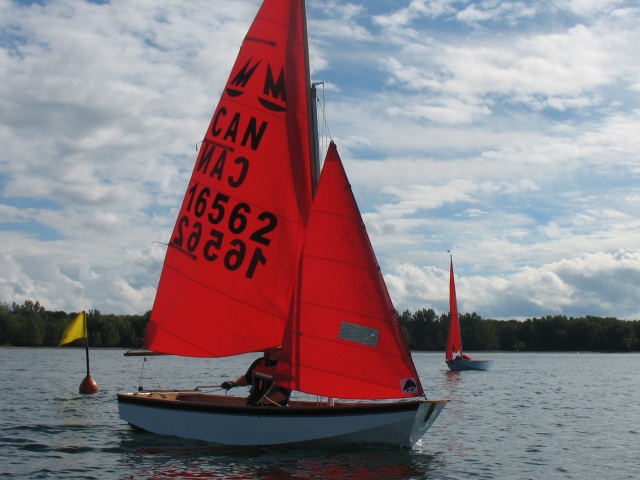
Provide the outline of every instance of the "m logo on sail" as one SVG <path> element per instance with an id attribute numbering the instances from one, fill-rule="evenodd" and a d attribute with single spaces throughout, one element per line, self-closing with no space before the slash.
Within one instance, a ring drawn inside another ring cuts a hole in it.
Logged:
<path id="1" fill-rule="evenodd" d="M 266 68 L 262 94 L 257 97 L 262 106 L 272 111 L 281 112 L 287 110 L 287 105 L 286 84 L 284 70 L 282 67 L 276 79 L 270 64 Z M 233 78 L 227 86 L 225 90 L 230 97 L 238 97 L 244 93 L 247 85 L 262 61 L 258 61 L 252 65 L 250 58 L 247 62 Z"/>
<path id="2" fill-rule="evenodd" d="M 244 93 L 244 89 L 254 73 L 256 69 L 259 65 L 261 61 L 259 61 L 252 66 L 250 66 L 252 58 L 247 62 L 236 75 L 227 87 L 226 90 L 227 94 L 232 97 L 237 97 Z"/>
<path id="3" fill-rule="evenodd" d="M 258 98 L 261 104 L 266 108 L 273 111 L 279 112 L 287 110 L 286 101 L 287 103 L 284 69 L 281 69 L 277 79 L 275 79 L 270 65 L 268 65 L 265 80 L 263 92 L 264 96 Z"/>

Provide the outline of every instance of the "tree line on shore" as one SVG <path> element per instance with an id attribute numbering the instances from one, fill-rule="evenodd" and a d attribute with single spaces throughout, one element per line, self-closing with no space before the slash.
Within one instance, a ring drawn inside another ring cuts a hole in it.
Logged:
<path id="1" fill-rule="evenodd" d="M 500 320 L 484 319 L 475 313 L 460 315 L 460 327 L 465 351 L 495 350 L 510 351 L 578 351 L 619 352 L 640 351 L 640 320 L 627 321 L 609 317 L 584 316 L 576 318 L 556 315 L 524 320 Z M 67 325 L 79 312 L 48 311 L 38 302 L 27 300 L 21 305 L 0 303 L 0 346 L 17 346 L 24 347 L 57 346 Z M 89 346 L 96 347 L 143 348 L 145 334 L 151 311 L 141 315 L 125 315 L 103 314 L 96 310 L 88 310 L 86 314 L 89 332 Z M 422 309 L 414 312 L 406 310 L 398 315 L 404 336 L 411 350 L 418 351 L 444 351 L 449 320 L 449 313 L 437 315 L 433 309 Z"/>

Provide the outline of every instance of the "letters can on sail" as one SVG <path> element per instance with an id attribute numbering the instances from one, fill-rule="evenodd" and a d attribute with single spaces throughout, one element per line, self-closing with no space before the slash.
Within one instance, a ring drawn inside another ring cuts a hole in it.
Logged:
<path id="1" fill-rule="evenodd" d="M 207 131 L 172 234 L 151 317 L 146 347 L 155 351 L 190 356 L 223 356 L 259 350 L 280 344 L 294 286 L 311 200 L 311 168 L 308 120 L 308 81 L 303 58 L 302 6 L 297 2 L 285 9 L 277 2 L 265 2 L 247 34 Z M 196 328 L 183 321 L 191 316 L 201 320 Z"/>

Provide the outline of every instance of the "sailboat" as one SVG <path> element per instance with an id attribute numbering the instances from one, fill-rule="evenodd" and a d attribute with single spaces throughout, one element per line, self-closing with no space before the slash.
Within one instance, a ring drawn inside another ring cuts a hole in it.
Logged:
<path id="1" fill-rule="evenodd" d="M 486 370 L 490 368 L 492 360 L 485 360 L 473 359 L 468 354 L 464 354 L 462 350 L 462 346 L 456 292 L 452 257 L 450 254 L 450 292 L 449 296 L 450 310 L 450 319 L 447 340 L 445 357 L 446 363 L 450 371 L 477 370 Z"/>
<path id="2" fill-rule="evenodd" d="M 304 0 L 264 0 L 248 31 L 202 144 L 168 247 L 146 335 L 145 348 L 155 353 L 208 358 L 231 356 L 282 347 L 274 378 L 277 385 L 295 392 L 287 407 L 246 405 L 245 397 L 218 394 L 203 390 L 145 390 L 117 395 L 121 420 L 146 431 L 226 445 L 256 446 L 279 445 L 333 445 L 365 443 L 414 447 L 441 412 L 448 400 L 427 400 L 379 268 L 335 143 L 331 141 L 321 170 L 315 116 L 315 89 L 310 81 Z"/>

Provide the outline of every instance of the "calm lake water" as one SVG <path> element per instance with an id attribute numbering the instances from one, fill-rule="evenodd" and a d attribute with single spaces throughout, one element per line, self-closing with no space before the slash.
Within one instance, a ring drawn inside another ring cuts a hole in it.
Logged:
<path id="1" fill-rule="evenodd" d="M 450 398 L 450 402 L 415 451 L 368 447 L 353 447 L 336 449 L 232 448 L 157 436 L 133 430 L 118 418 L 116 392 L 136 390 L 142 373 L 144 387 L 157 388 L 153 374 L 140 357 L 124 357 L 121 350 L 91 350 L 91 374 L 102 390 L 87 397 L 76 393 L 85 373 L 84 349 L 34 349 L 0 348 L 0 474 L 4 478 L 166 479 L 170 478 L 293 479 L 493 479 L 631 479 L 640 476 L 640 354 L 491 354 L 495 368 L 486 372 L 447 372 L 443 353 L 414 353 L 414 358 L 429 398 Z M 213 385 L 244 372 L 254 355 L 230 359 L 187 359 L 175 357 L 151 357 L 151 366 L 165 388 L 192 388 L 197 385 Z"/>

